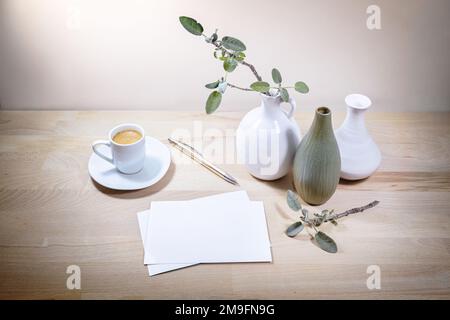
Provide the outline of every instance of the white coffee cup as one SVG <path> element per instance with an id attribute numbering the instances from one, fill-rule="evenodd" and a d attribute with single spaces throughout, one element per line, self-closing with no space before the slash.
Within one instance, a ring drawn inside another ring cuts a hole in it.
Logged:
<path id="1" fill-rule="evenodd" d="M 125 174 L 133 174 L 139 172 L 143 167 L 145 162 L 146 152 L 145 136 L 143 128 L 137 124 L 125 123 L 117 126 L 110 130 L 108 137 L 108 140 L 98 140 L 93 142 L 92 146 L 93 150 L 98 156 L 114 165 L 119 171 Z M 129 144 L 122 144 L 116 143 L 113 139 L 116 134 L 126 130 L 136 130 L 141 134 L 141 138 L 136 142 Z M 108 146 L 111 150 L 112 157 L 101 152 L 98 147 L 102 145 Z"/>

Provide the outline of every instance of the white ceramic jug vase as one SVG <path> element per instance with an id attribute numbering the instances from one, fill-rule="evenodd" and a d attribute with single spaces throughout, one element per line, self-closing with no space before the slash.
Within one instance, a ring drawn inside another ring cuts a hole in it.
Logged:
<path id="1" fill-rule="evenodd" d="M 239 163 L 244 163 L 249 173 L 255 177 L 260 179 L 269 181 L 278 179 L 284 176 L 288 173 L 292 166 L 294 155 L 301 138 L 300 130 L 293 116 L 296 106 L 295 100 L 290 97 L 289 104 L 290 108 L 288 112 L 281 108 L 282 99 L 279 95 L 275 96 L 261 95 L 262 102 L 260 106 L 252 110 L 245 115 L 240 124 L 236 134 L 237 155 Z"/>
<path id="2" fill-rule="evenodd" d="M 366 178 L 373 174 L 381 163 L 381 155 L 379 149 L 367 131 L 365 124 L 364 115 L 366 111 L 372 104 L 370 99 L 366 96 L 359 94 L 351 94 L 346 97 L 345 101 L 347 105 L 347 114 L 345 119 L 340 128 L 336 130 L 335 134 L 339 147 L 341 158 L 341 178 L 348 180 L 358 180 Z"/>

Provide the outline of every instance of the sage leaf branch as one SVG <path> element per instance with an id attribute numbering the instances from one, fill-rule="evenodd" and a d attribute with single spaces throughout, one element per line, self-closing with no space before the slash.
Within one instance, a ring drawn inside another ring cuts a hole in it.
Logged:
<path id="1" fill-rule="evenodd" d="M 312 234 L 308 231 L 314 242 L 323 250 L 330 253 L 336 253 L 338 249 L 336 244 L 333 239 L 320 230 L 319 227 L 323 224 L 329 222 L 337 226 L 337 220 L 350 215 L 363 212 L 376 206 L 381 202 L 376 200 L 364 206 L 353 208 L 340 213 L 335 214 L 333 210 L 323 210 L 319 212 L 311 212 L 301 204 L 298 194 L 291 190 L 288 190 L 287 195 L 287 204 L 294 212 L 301 212 L 301 215 L 298 221 L 289 226 L 286 231 L 287 236 L 292 237 L 296 236 L 306 228 L 313 230 L 316 233 Z"/>
<path id="2" fill-rule="evenodd" d="M 225 36 L 219 39 L 218 28 L 209 36 L 205 35 L 203 26 L 195 19 L 185 16 L 180 16 L 179 20 L 184 29 L 195 36 L 203 36 L 205 41 L 209 44 L 213 45 L 213 56 L 221 62 L 225 73 L 224 79 L 227 79 L 227 74 L 233 72 L 240 64 L 250 69 L 257 81 L 248 87 L 228 83 L 224 81 L 215 82 L 207 84 L 206 88 L 214 90 L 218 89 L 210 94 L 206 103 L 206 112 L 209 114 L 217 110 L 222 100 L 222 96 L 225 92 L 226 88 L 229 87 L 240 90 L 258 92 L 265 95 L 280 96 L 283 102 L 288 102 L 290 98 L 288 90 L 292 88 L 301 93 L 305 93 L 309 92 L 308 86 L 303 82 L 298 82 L 292 87 L 282 86 L 282 77 L 280 71 L 274 67 L 272 70 L 272 80 L 278 86 L 271 87 L 269 83 L 265 82 L 254 66 L 246 60 L 246 54 L 243 52 L 248 49 L 242 40 L 229 36 Z M 272 88 L 277 90 L 270 90 Z"/>

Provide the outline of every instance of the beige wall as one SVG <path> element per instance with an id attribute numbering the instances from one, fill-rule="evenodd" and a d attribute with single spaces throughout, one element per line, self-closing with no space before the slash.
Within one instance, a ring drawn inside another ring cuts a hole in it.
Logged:
<path id="1" fill-rule="evenodd" d="M 248 60 L 256 66 L 263 77 L 269 78 L 271 68 L 277 66 L 288 83 L 303 80 L 311 86 L 311 93 L 307 96 L 296 95 L 299 107 L 307 110 L 325 104 L 335 108 L 343 108 L 343 98 L 347 93 L 360 92 L 371 96 L 377 110 L 397 111 L 450 110 L 450 0 L 280 0 L 224 1 L 202 0 L 197 1 L 175 0 L 142 1 L 118 0 L 0 0 L 0 103 L 2 109 L 179 109 L 202 110 L 208 91 L 202 85 L 217 79 L 222 73 L 221 65 L 212 57 L 212 50 L 204 41 L 185 32 L 178 23 L 178 15 L 186 15 L 198 18 L 209 34 L 218 26 L 220 34 L 236 36 L 246 43 Z M 258 103 L 257 94 L 229 90 L 224 98 L 222 110 L 249 109 Z M 371 3 L 381 7 L 382 30 L 370 31 L 366 26 L 366 9 Z M 254 80 L 248 70 L 242 67 L 229 76 L 230 82 L 247 86 Z"/>

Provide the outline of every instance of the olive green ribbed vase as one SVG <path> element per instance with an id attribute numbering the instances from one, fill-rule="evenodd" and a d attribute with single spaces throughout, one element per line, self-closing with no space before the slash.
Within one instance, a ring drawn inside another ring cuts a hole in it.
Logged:
<path id="1" fill-rule="evenodd" d="M 320 205 L 326 202 L 334 193 L 339 181 L 341 165 L 340 155 L 336 139 L 335 138 L 332 126 L 331 111 L 326 107 L 321 107 L 316 110 L 315 118 L 312 125 L 306 136 L 302 140 L 296 152 L 294 161 L 293 172 L 293 179 L 296 190 L 303 200 L 312 205 Z"/>

